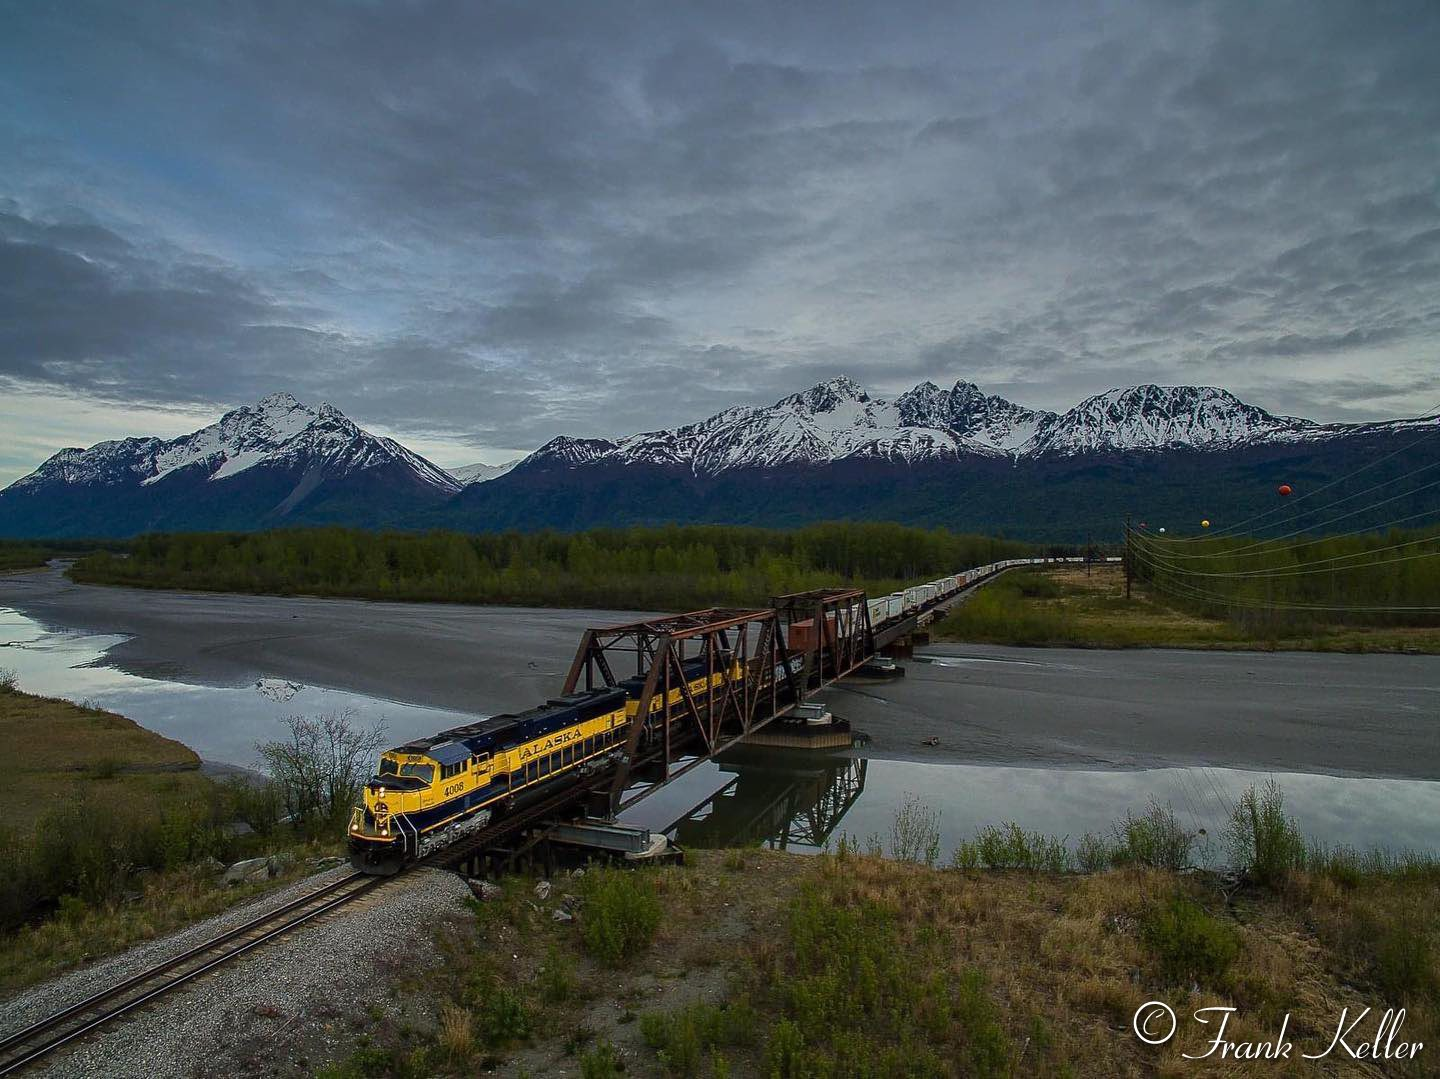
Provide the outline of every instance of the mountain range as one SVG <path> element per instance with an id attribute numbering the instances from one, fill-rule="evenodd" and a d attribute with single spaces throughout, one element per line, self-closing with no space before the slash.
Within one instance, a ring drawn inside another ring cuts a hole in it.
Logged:
<path id="1" fill-rule="evenodd" d="M 732 471 L 863 460 L 905 463 L 983 458 L 1014 461 L 1093 454 L 1191 450 L 1215 451 L 1400 432 L 1431 421 L 1402 420 L 1365 424 L 1328 424 L 1272 414 L 1218 388 L 1147 385 L 1115 390 L 1088 398 L 1065 413 L 1028 409 L 961 380 L 948 390 L 927 381 L 892 399 L 872 397 L 849 377 L 840 376 L 766 406 L 730 408 L 698 423 L 635 435 L 619 440 L 556 438 L 523 463 L 551 461 L 572 465 L 604 462 L 682 467 L 698 476 L 715 476 Z"/>
<path id="2" fill-rule="evenodd" d="M 227 413 L 215 424 L 177 439 L 132 438 L 61 451 L 0 493 L 0 536 L 124 536 L 151 530 L 251 529 L 287 525 L 338 523 L 365 527 L 576 528 L 637 523 L 720 522 L 790 525 L 818 519 L 877 518 L 1068 541 L 1113 533 L 1126 512 L 1187 519 L 1249 512 L 1273 496 L 1272 480 L 1316 485 L 1353 470 L 1369 458 L 1386 457 L 1362 482 L 1376 484 L 1417 462 L 1435 461 L 1440 432 L 1435 417 L 1357 424 L 1327 424 L 1271 413 L 1213 387 L 1144 385 L 1096 394 L 1063 413 L 1026 408 L 960 380 L 948 389 L 927 381 L 893 398 L 873 396 L 842 375 L 760 407 L 738 406 L 693 423 L 619 439 L 557 437 L 520 461 L 445 470 L 394 441 L 365 431 L 327 403 L 312 409 L 283 392 Z"/>

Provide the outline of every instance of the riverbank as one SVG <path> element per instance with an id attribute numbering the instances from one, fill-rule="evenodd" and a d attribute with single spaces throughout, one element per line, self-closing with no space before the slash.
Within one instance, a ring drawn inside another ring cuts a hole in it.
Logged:
<path id="1" fill-rule="evenodd" d="M 246 780 L 218 782 L 203 773 L 200 758 L 186 746 L 152 732 L 114 712 L 21 692 L 6 671 L 0 671 L 0 756 L 6 763 L 7 815 L 0 829 L 0 994 L 179 928 L 295 878 L 311 860 L 335 853 L 339 841 L 331 835 L 313 843 L 274 828 L 279 809 Z M 222 863 L 257 854 L 273 857 L 273 871 L 235 885 L 221 878 Z"/>
<path id="2" fill-rule="evenodd" d="M 1183 609 L 1142 582 L 1135 582 L 1127 600 L 1123 568 L 1113 563 L 1086 567 L 1068 566 L 1056 569 L 1016 571 L 979 592 L 932 627 L 938 641 L 1046 647 L 1115 648 L 1167 648 L 1314 652 L 1440 654 L 1440 627 L 1368 627 L 1318 622 L 1274 629 L 1202 616 Z"/>
<path id="3" fill-rule="evenodd" d="M 83 796 L 112 811 L 126 814 L 146 809 L 162 814 L 209 795 L 210 781 L 201 774 L 201 759 L 184 745 L 147 730 L 127 718 L 108 711 L 18 691 L 7 672 L 0 669 L 0 758 L 6 761 L 7 812 L 4 826 L 20 837 L 32 835 L 39 821 Z"/>

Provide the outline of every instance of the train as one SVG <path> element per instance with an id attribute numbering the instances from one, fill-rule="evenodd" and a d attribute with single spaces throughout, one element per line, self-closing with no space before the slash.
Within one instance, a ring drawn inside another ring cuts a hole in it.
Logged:
<path id="1" fill-rule="evenodd" d="M 375 775 L 363 786 L 361 804 L 353 809 L 348 831 L 349 858 L 357 872 L 392 876 L 408 864 L 487 826 L 494 819 L 541 798 L 561 782 L 608 769 L 626 745 L 639 713 L 644 677 L 635 677 L 609 687 L 561 696 L 522 712 L 498 715 L 407 742 L 381 753 Z M 973 569 L 867 601 L 871 626 L 905 615 L 951 595 L 982 577 L 1013 566 L 1082 559 L 1014 559 Z M 712 673 L 705 659 L 690 660 L 684 667 L 690 697 L 744 677 L 743 667 L 727 654 Z M 772 672 L 778 681 L 786 664 L 793 673 L 801 668 L 802 656 L 792 656 Z M 664 694 L 652 694 L 649 711 L 656 714 L 665 708 Z M 679 686 L 668 692 L 671 706 L 678 704 L 685 692 Z"/>
<path id="2" fill-rule="evenodd" d="M 1002 570 L 1025 565 L 1040 565 L 1070 563 L 1083 563 L 1085 558 L 1078 556 L 1002 560 L 892 593 L 888 596 L 866 601 L 871 626 L 914 613 L 938 601 L 946 599 L 977 581 Z M 1120 559 L 1112 557 L 1105 560 L 1114 562 Z"/>
<path id="3" fill-rule="evenodd" d="M 539 798 L 559 780 L 604 769 L 626 744 L 632 725 L 637 722 L 644 679 L 636 677 L 613 686 L 557 697 L 524 712 L 498 715 L 406 743 L 381 754 L 376 774 L 364 785 L 361 804 L 353 809 L 348 832 L 349 858 L 356 871 L 391 876 L 410 863 L 487 826 L 494 818 Z M 741 665 L 728 658 L 712 675 L 702 658 L 686 663 L 687 688 L 692 696 L 742 677 Z M 665 708 L 665 693 L 652 694 L 650 712 Z M 672 707 L 683 698 L 683 690 L 677 686 L 668 693 Z"/>

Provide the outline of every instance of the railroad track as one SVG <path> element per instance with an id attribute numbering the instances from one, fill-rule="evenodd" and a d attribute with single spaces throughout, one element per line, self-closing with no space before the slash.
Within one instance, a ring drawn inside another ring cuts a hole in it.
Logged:
<path id="1" fill-rule="evenodd" d="M 20 1071 L 54 1051 L 89 1034 L 226 963 L 348 903 L 395 878 L 354 873 L 323 886 L 161 962 L 10 1035 L 0 1039 L 0 1077 Z M 415 865 L 448 868 L 467 856 L 551 815 L 584 797 L 590 790 L 609 786 L 609 776 L 564 788 L 460 842 L 419 860 Z"/>
<path id="2" fill-rule="evenodd" d="M 11 1074 L 128 1013 L 234 959 L 375 889 L 389 878 L 352 874 L 308 893 L 157 964 L 0 1040 L 0 1076 Z"/>

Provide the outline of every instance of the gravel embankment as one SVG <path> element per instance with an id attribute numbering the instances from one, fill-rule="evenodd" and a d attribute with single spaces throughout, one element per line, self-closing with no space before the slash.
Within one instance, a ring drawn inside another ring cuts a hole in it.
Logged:
<path id="1" fill-rule="evenodd" d="M 419 868 L 324 917 L 217 969 L 45 1061 L 35 1074 L 58 1077 L 283 1075 L 309 1069 L 333 1056 L 343 1056 L 355 1042 L 353 1022 L 378 1008 L 391 1018 L 399 1018 L 404 1007 L 387 992 L 391 972 L 439 962 L 431 927 L 458 911 L 469 890 L 462 878 L 443 871 Z M 349 872 L 343 868 L 311 876 L 295 885 L 164 938 L 27 991 L 7 1004 L 0 1033 L 14 1030 Z"/>

